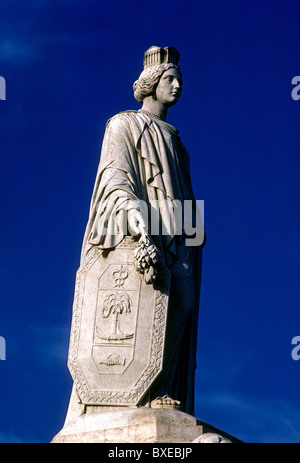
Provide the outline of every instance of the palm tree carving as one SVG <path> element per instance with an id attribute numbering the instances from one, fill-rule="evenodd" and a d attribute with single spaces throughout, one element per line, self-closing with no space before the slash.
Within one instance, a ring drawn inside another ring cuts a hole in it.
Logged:
<path id="1" fill-rule="evenodd" d="M 125 334 L 121 331 L 120 326 L 120 322 L 119 318 L 123 313 L 127 314 L 131 314 L 131 301 L 129 296 L 125 293 L 120 293 L 116 292 L 107 295 L 104 300 L 102 308 L 102 315 L 104 318 L 108 318 L 112 316 L 113 323 L 112 324 L 112 329 L 111 333 L 105 336 L 101 335 L 101 338 L 108 340 L 121 340 L 128 339 L 132 338 L 134 334 Z"/>

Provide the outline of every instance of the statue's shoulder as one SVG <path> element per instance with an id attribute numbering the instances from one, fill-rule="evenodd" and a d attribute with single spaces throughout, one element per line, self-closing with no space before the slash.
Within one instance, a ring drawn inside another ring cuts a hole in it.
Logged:
<path id="1" fill-rule="evenodd" d="M 127 110 L 119 113 L 110 118 L 107 122 L 107 126 L 115 125 L 120 124 L 127 124 L 138 119 L 140 114 L 139 111 L 133 110 Z"/>
<path id="2" fill-rule="evenodd" d="M 106 127 L 109 131 L 116 132 L 123 132 L 133 134 L 135 138 L 139 136 L 143 131 L 147 122 L 147 121 L 141 112 L 134 110 L 128 110 L 119 113 L 114 116 L 107 121 Z"/>

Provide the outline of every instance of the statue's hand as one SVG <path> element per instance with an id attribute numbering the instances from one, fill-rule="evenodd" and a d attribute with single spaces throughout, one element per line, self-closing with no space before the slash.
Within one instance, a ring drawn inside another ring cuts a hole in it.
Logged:
<path id="1" fill-rule="evenodd" d="M 128 212 L 128 227 L 129 231 L 132 236 L 141 236 L 146 233 L 146 225 L 142 215 L 140 211 L 136 209 L 130 209 Z"/>
<path id="2" fill-rule="evenodd" d="M 135 264 L 138 271 L 144 275 L 144 279 L 147 284 L 152 284 L 156 280 L 157 272 L 156 264 L 157 264 L 160 258 L 160 253 L 152 241 L 147 232 L 147 228 L 142 213 L 137 209 L 130 209 L 128 212 L 128 228 L 131 235 L 139 237 L 139 245 L 133 252 L 135 260 Z"/>

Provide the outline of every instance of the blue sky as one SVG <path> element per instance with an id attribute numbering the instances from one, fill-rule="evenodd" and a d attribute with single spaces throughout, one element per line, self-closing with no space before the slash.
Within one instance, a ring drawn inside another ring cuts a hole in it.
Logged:
<path id="1" fill-rule="evenodd" d="M 298 0 L 152 1 L 150 5 L 139 1 L 53 0 L 5 1 L 1 2 L 0 53 L 0 75 L 6 79 L 6 101 L 0 101 L 1 197 L 1 288 L 0 333 L 6 340 L 6 360 L 0 362 L 0 442 L 49 442 L 63 425 L 72 383 L 67 364 L 74 284 L 105 124 L 111 116 L 123 110 L 140 108 L 133 97 L 132 85 L 142 70 L 143 53 L 150 45 L 175 46 L 181 53 L 180 63 L 184 80 L 183 93 L 177 105 L 169 111 L 168 121 L 177 127 L 191 157 L 192 179 L 196 198 L 204 199 L 207 243 L 204 251 L 198 346 L 198 365 L 196 381 L 196 416 L 247 442 L 300 442 L 300 402 L 299 393 L 300 363 L 291 358 L 292 338 L 300 335 L 299 284 L 300 233 L 299 192 L 299 124 L 300 102 L 291 98 L 292 78 L 300 74 L 298 46 L 300 38 L 299 20 L 300 6 Z"/>

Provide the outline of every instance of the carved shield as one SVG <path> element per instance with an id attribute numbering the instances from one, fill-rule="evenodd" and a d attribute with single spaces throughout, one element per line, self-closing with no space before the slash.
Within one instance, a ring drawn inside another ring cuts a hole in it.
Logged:
<path id="1" fill-rule="evenodd" d="M 74 302 L 68 365 L 81 400 L 84 404 L 97 405 L 138 405 L 153 383 L 162 369 L 166 322 L 170 284 L 170 274 L 163 261 L 159 262 L 157 279 L 154 285 L 145 283 L 143 275 L 136 271 L 133 251 L 138 244 L 130 237 L 126 237 L 115 250 L 105 254 L 96 246 L 88 253 L 77 273 Z"/>

